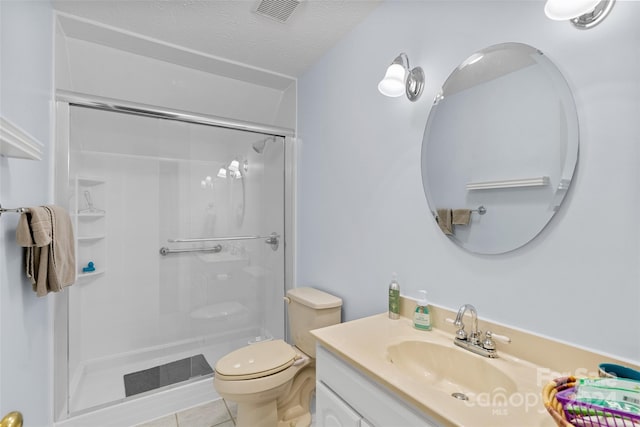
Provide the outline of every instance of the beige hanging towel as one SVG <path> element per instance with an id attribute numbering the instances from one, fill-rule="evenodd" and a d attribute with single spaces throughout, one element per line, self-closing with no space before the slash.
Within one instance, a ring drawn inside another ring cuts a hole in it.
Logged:
<path id="1" fill-rule="evenodd" d="M 76 278 L 75 253 L 75 244 L 71 219 L 65 209 L 54 205 L 29 208 L 28 212 L 21 215 L 16 232 L 17 243 L 25 248 L 26 275 L 32 283 L 33 289 L 38 296 L 44 296 L 51 292 L 58 292 L 74 283 Z"/>
<path id="2" fill-rule="evenodd" d="M 436 220 L 439 226 L 445 235 L 453 235 L 452 220 L 452 209 L 437 209 L 437 213 Z"/>
<path id="3" fill-rule="evenodd" d="M 455 209 L 453 210 L 452 219 L 452 224 L 455 225 L 467 225 L 470 223 L 471 215 L 471 210 L 469 209 Z"/>

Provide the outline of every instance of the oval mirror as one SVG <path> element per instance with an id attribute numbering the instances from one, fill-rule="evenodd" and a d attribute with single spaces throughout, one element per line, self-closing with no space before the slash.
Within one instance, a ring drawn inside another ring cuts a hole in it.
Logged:
<path id="1" fill-rule="evenodd" d="M 558 209 L 570 186 L 578 155 L 578 120 L 574 101 L 568 84 L 553 63 L 537 49 L 521 43 L 505 43 L 489 47 L 473 54 L 454 70 L 435 99 L 424 132 L 421 160 L 423 185 L 428 204 L 439 227 L 450 239 L 465 249 L 479 254 L 500 254 L 521 247 L 539 234 Z"/>

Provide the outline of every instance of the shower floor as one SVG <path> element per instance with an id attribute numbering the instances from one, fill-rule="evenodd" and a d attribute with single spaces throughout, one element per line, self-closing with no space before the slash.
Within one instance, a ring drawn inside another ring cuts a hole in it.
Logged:
<path id="1" fill-rule="evenodd" d="M 177 361 L 190 358 L 196 353 L 202 354 L 203 362 L 213 367 L 218 359 L 228 353 L 244 345 L 251 339 L 252 335 L 224 343 L 218 342 L 207 345 L 199 345 L 195 349 L 193 345 L 185 346 L 184 344 L 155 350 L 150 354 L 145 354 L 145 360 L 140 360 L 141 354 L 116 357 L 111 360 L 88 363 L 78 369 L 74 374 L 70 389 L 69 412 L 72 416 L 83 413 L 127 400 L 136 398 L 153 392 L 137 394 L 127 397 L 123 379 L 126 375 L 151 369 Z M 212 373 L 199 376 L 188 381 L 212 380 Z M 171 385 L 163 385 L 163 387 L 171 387 Z"/>
<path id="2" fill-rule="evenodd" d="M 151 368 L 124 375 L 125 394 L 127 397 L 190 380 L 199 377 L 211 375 L 213 371 L 211 367 L 202 354 L 171 362 Z"/>

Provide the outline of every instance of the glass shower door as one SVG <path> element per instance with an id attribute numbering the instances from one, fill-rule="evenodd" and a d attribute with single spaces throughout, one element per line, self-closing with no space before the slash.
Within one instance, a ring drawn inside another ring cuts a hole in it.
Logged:
<path id="1" fill-rule="evenodd" d="M 68 335 L 69 413 L 75 413 L 152 393 L 158 390 L 210 377 L 217 358 L 250 342 L 284 337 L 284 137 L 75 107 L 70 108 L 70 209 L 75 223 L 77 239 L 78 281 L 69 290 Z"/>

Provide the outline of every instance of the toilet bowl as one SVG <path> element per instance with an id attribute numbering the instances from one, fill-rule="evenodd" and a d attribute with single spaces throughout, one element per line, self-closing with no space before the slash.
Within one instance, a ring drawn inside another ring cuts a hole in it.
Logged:
<path id="1" fill-rule="evenodd" d="M 311 422 L 310 404 L 315 387 L 315 339 L 308 331 L 340 322 L 340 313 L 342 302 L 339 298 L 312 288 L 296 288 L 289 291 L 286 296 L 291 334 L 294 345 L 287 344 L 284 340 L 275 340 L 248 345 L 230 353 L 218 360 L 215 366 L 214 385 L 221 397 L 238 404 L 237 427 L 308 427 Z"/>

